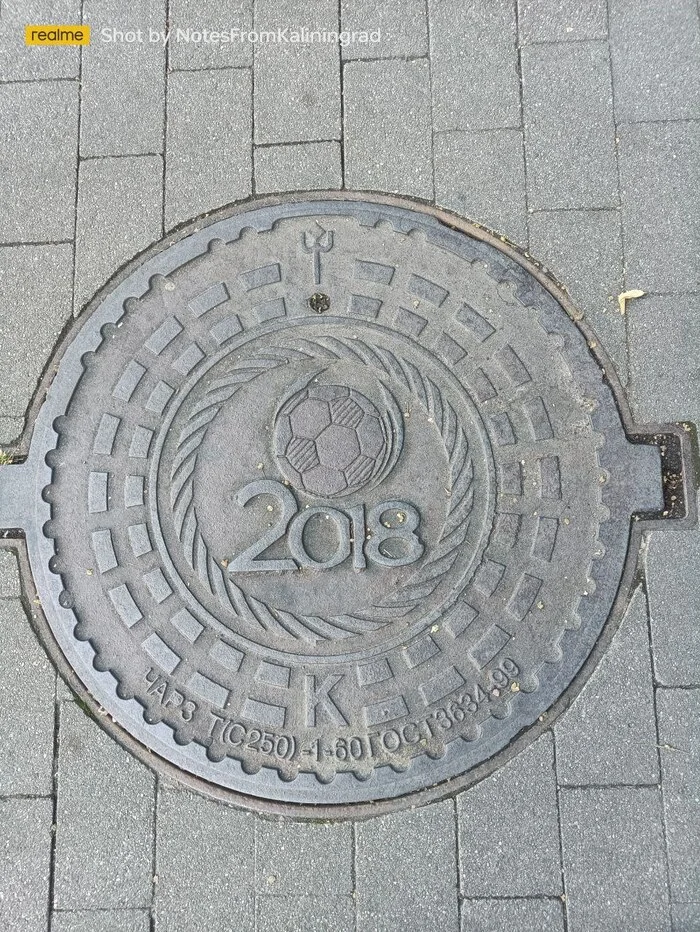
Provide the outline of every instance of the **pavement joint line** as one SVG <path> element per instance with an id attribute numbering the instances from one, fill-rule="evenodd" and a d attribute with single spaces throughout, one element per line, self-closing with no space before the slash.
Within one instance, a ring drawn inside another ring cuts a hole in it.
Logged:
<path id="1" fill-rule="evenodd" d="M 430 14 L 428 0 L 424 0 L 424 7 L 426 18 L 426 26 L 428 54 L 425 56 L 416 56 L 410 59 L 407 56 L 406 61 L 427 59 L 428 67 L 428 83 L 430 99 L 430 124 L 431 171 L 432 201 L 436 201 L 435 149 L 434 108 L 433 77 L 432 58 L 430 54 L 431 41 Z M 461 922 L 461 916 L 459 918 Z"/>
<path id="2" fill-rule="evenodd" d="M 330 138 L 314 140 L 310 142 L 288 141 L 268 143 L 256 143 L 254 147 L 256 151 L 261 149 L 297 147 L 301 145 L 315 145 L 331 143 L 335 143 L 340 141 L 340 137 L 335 138 Z"/>
<path id="3" fill-rule="evenodd" d="M 340 166 L 341 188 L 343 191 L 346 187 L 345 152 L 345 122 L 346 118 L 345 111 L 344 70 L 346 62 L 343 60 L 342 51 L 339 55 L 339 90 L 340 112 Z M 338 25 L 342 31 L 342 0 L 338 0 L 337 6 L 338 12 Z M 355 911 L 357 916 L 357 908 Z"/>
<path id="4" fill-rule="evenodd" d="M 656 690 L 676 690 L 695 691 L 700 690 L 700 685 L 691 684 L 677 685 L 672 685 L 657 683 L 654 684 Z"/>
<path id="5" fill-rule="evenodd" d="M 191 73 L 201 73 L 210 72 L 214 73 L 230 71 L 244 71 L 253 70 L 251 65 L 229 65 L 225 66 L 194 68 L 166 68 L 166 74 Z M 170 46 L 165 47 L 169 50 Z"/>
<path id="6" fill-rule="evenodd" d="M 357 879 L 357 825 L 356 821 L 352 821 L 350 830 L 351 844 L 351 877 L 353 904 L 354 932 L 359 932 L 358 927 Z"/>
<path id="7" fill-rule="evenodd" d="M 58 77 L 50 77 L 48 78 L 14 79 L 8 80 L 0 79 L 0 85 L 28 84 L 47 83 L 72 83 L 79 82 L 80 78 Z"/>
<path id="8" fill-rule="evenodd" d="M 52 798 L 52 827 L 50 843 L 48 896 L 48 928 L 50 932 L 53 927 L 53 910 L 55 899 L 56 856 L 58 825 L 58 791 L 60 736 L 60 724 L 61 704 L 58 698 L 58 676 L 56 676 L 55 687 L 53 755 L 52 776 L 53 791 Z"/>
<path id="9" fill-rule="evenodd" d="M 28 246 L 46 246 L 67 245 L 71 245 L 75 242 L 73 238 L 68 240 L 48 241 L 36 241 L 32 240 L 26 241 L 22 241 L 0 242 L 0 248 L 8 248 Z"/>
<path id="10" fill-rule="evenodd" d="M 463 134 L 468 133 L 469 135 L 490 134 L 497 132 L 511 130 L 524 130 L 524 125 L 522 123 L 496 127 L 476 128 L 467 130 L 461 129 L 452 129 L 434 130 L 434 136 L 443 136 L 455 134 Z"/>
<path id="11" fill-rule="evenodd" d="M 158 833 L 158 813 L 160 800 L 161 784 L 160 775 L 156 773 L 154 784 L 154 799 L 152 821 L 152 848 L 151 871 L 151 889 L 150 906 L 145 910 L 149 916 L 149 925 L 151 932 L 155 932 L 156 926 L 156 918 L 155 913 L 157 890 L 157 883 L 155 878 L 158 876 L 157 853 Z"/>
<path id="12" fill-rule="evenodd" d="M 161 183 L 162 187 L 161 208 L 161 231 L 164 236 L 166 232 L 166 218 L 167 170 L 167 140 L 168 118 L 168 98 L 169 80 L 168 80 L 170 56 L 170 46 L 168 42 L 165 48 L 164 59 L 164 84 L 163 107 L 162 166 L 162 174 Z M 166 34 L 170 27 L 170 0 L 165 0 L 165 26 Z"/>
<path id="13" fill-rule="evenodd" d="M 162 157 L 162 152 L 141 152 L 139 153 L 120 153 L 111 155 L 107 154 L 79 156 L 79 163 L 85 162 L 114 159 L 127 159 L 153 157 Z"/>
<path id="14" fill-rule="evenodd" d="M 525 118 L 523 77 L 521 47 L 517 40 L 520 34 L 519 15 L 519 0 L 513 0 L 515 30 L 516 40 L 516 68 L 518 80 L 518 99 L 520 112 L 521 132 L 521 141 L 523 164 L 524 202 L 525 210 L 525 227 L 526 241 L 523 245 L 529 252 L 530 240 L 528 182 L 528 164 L 525 131 Z"/>
<path id="15" fill-rule="evenodd" d="M 557 741 L 554 729 L 550 729 L 552 745 L 552 766 L 554 771 L 555 789 L 555 794 L 557 814 L 558 842 L 562 896 L 561 902 L 565 905 L 562 911 L 562 917 L 564 932 L 568 932 L 568 912 L 567 881 L 566 872 L 564 868 L 564 851 L 563 830 L 561 814 L 560 798 L 559 794 L 561 789 L 558 778 L 557 755 Z"/>
<path id="16" fill-rule="evenodd" d="M 460 863 L 460 823 L 457 798 L 456 796 L 452 799 L 453 807 L 453 815 L 455 827 L 455 843 L 456 875 L 457 913 L 458 929 L 462 927 L 463 910 L 462 907 L 463 901 L 466 897 L 462 892 L 462 877 Z"/>
<path id="17" fill-rule="evenodd" d="M 592 38 L 588 37 L 554 40 L 541 40 L 530 42 L 518 42 L 519 48 L 527 48 L 545 46 L 565 46 L 577 44 L 581 44 L 603 42 L 608 42 L 609 30 L 608 31 L 608 36 Z"/>
<path id="18" fill-rule="evenodd" d="M 255 102 L 255 68 L 256 48 L 254 44 L 252 49 L 250 71 L 250 85 L 251 93 L 250 98 L 251 120 L 251 133 L 250 137 L 251 145 L 251 195 L 255 196 L 257 192 L 256 177 L 256 161 L 255 154 L 256 150 L 255 135 L 255 115 L 256 111 Z M 254 17 L 254 0 L 251 0 L 251 16 Z M 254 924 L 257 924 L 257 908 L 254 911 Z M 341 91 L 341 102 L 342 100 L 342 89 Z"/>
<path id="19" fill-rule="evenodd" d="M 78 93 L 76 139 L 75 197 L 74 205 L 73 242 L 73 264 L 71 306 L 73 318 L 81 309 L 76 307 L 77 271 L 77 251 L 78 217 L 80 182 L 80 167 L 82 100 L 83 47 L 81 45 L 78 50 Z M 84 2 L 80 0 L 80 23 L 84 22 Z M 52 848 L 52 857 L 50 877 L 53 885 L 53 862 L 55 842 L 55 838 Z"/>
<path id="20" fill-rule="evenodd" d="M 615 122 L 617 127 L 630 126 L 657 125 L 696 124 L 700 123 L 700 118 L 680 118 L 676 119 L 636 120 L 620 120 Z"/>
<path id="21" fill-rule="evenodd" d="M 27 800 L 44 800 L 53 798 L 54 794 L 53 792 L 44 795 L 38 794 L 0 794 L 0 801 Z"/>
<path id="22" fill-rule="evenodd" d="M 540 208 L 528 208 L 528 213 L 533 215 L 536 214 L 562 213 L 579 213 L 583 212 L 590 213 L 601 213 L 620 212 L 622 209 L 622 204 L 617 205 L 588 207 L 562 207 Z"/>
<path id="23" fill-rule="evenodd" d="M 655 783 L 625 783 L 617 782 L 615 783 L 608 783 L 602 784 L 598 783 L 580 784 L 563 784 L 558 786 L 561 791 L 602 790 L 631 789 L 647 790 L 655 792 L 659 791 L 662 785 L 661 782 Z"/>

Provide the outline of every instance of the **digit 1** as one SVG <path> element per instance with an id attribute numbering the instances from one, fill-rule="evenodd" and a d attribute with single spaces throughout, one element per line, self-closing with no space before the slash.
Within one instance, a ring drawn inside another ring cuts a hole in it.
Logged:
<path id="1" fill-rule="evenodd" d="M 357 571 L 365 569 L 367 564 L 364 552 L 364 547 L 366 531 L 364 505 L 362 503 L 347 510 L 352 522 L 353 552 L 353 569 Z"/>

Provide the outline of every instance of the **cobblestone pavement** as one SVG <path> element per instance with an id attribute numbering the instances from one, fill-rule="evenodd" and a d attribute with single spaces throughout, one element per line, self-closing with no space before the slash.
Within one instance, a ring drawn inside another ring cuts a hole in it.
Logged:
<path id="1" fill-rule="evenodd" d="M 65 0 L 3 0 L 0 21 L 0 373 L 0 442 L 8 446 L 19 433 L 33 388 L 59 332 L 106 278 L 131 256 L 191 216 L 255 193 L 341 187 L 403 193 L 428 199 L 482 223 L 527 248 L 564 282 L 612 357 L 638 421 L 700 420 L 700 23 L 697 0 L 517 0 L 384 0 L 379 11 L 367 0 L 185 0 Z M 200 797 L 156 777 L 104 734 L 56 677 L 25 616 L 14 553 L 0 549 L 0 929 L 4 932 L 185 932 L 229 930 L 564 930 L 700 930 L 700 531 L 650 534 L 640 558 L 643 575 L 611 647 L 586 688 L 557 726 L 490 778 L 450 801 L 357 824 L 307 824 L 264 819 Z M 157 30 L 173 27 L 339 27 L 383 30 L 382 43 L 345 46 L 137 44 L 101 42 L 102 28 Z M 93 27 L 93 44 L 83 49 L 25 49 L 20 28 L 25 22 L 80 22 Z M 625 287 L 647 291 L 621 315 L 615 297 Z"/>

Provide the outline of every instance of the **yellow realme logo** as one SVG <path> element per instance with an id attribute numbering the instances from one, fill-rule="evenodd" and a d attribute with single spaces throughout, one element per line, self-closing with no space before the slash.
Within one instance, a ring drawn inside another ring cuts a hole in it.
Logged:
<path id="1" fill-rule="evenodd" d="M 66 25 L 50 24 L 48 25 L 25 25 L 25 44 L 29 46 L 61 46 L 88 45 L 90 41 L 90 25 Z"/>

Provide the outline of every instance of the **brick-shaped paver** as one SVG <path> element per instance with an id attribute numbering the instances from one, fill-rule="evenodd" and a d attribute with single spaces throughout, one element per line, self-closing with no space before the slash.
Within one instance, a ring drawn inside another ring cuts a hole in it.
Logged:
<path id="1" fill-rule="evenodd" d="M 614 80 L 616 119 L 622 122 L 658 120 L 691 119 L 700 117 L 700 22 L 696 0 L 664 0 L 663 4 L 641 3 L 637 0 L 610 0 L 610 42 Z"/>
<path id="2" fill-rule="evenodd" d="M 52 803 L 50 799 L 0 799 L 0 922 L 0 927 L 7 932 L 43 932 L 48 926 L 50 855 L 51 847 Z"/>
<path id="3" fill-rule="evenodd" d="M 511 932 L 564 932 L 564 918 L 563 905 L 560 899 L 531 898 L 505 898 L 499 899 L 463 900 L 461 907 L 461 932 L 495 932 L 495 930 L 511 930 Z"/>
<path id="4" fill-rule="evenodd" d="M 620 174 L 626 265 L 626 286 L 651 292 L 676 292 L 700 290 L 700 264 L 697 260 L 700 226 L 700 122 L 625 125 L 618 128 L 620 161 Z"/>
<path id="5" fill-rule="evenodd" d="M 656 784 L 659 780 L 657 737 L 649 646 L 646 598 L 642 590 L 638 589 L 612 642 L 586 686 L 555 728 L 558 783 L 572 785 L 609 784 Z"/>
<path id="6" fill-rule="evenodd" d="M 250 194 L 252 181 L 251 108 L 252 83 L 250 71 L 234 69 L 175 73 L 170 75 L 168 85 L 168 108 L 165 212 L 165 225 L 169 228 L 185 220 Z"/>
<path id="7" fill-rule="evenodd" d="M 515 4 L 509 0 L 475 0 L 469 3 L 447 3 L 442 0 L 429 0 L 431 62 L 434 124 L 436 130 L 472 130 L 516 127 L 521 125 L 520 89 L 517 68 L 516 27 Z"/>
<path id="8" fill-rule="evenodd" d="M 413 811 L 408 811 L 359 823 L 356 827 L 357 932 L 423 932 L 427 929 L 438 929 L 442 932 L 456 932 L 459 926 L 454 803 L 450 800 Z"/>
<path id="9" fill-rule="evenodd" d="M 77 47 L 52 47 L 26 46 L 25 41 L 25 24 L 42 24 L 49 23 L 76 24 L 80 22 L 80 0 L 22 0 L 21 3 L 3 4 L 0 20 L 0 47 L 2 51 L 0 58 L 0 81 L 28 81 L 51 78 L 77 78 L 79 69 L 79 52 Z"/>
<path id="10" fill-rule="evenodd" d="M 344 59 L 374 59 L 392 57 L 419 57 L 428 55 L 428 25 L 426 0 L 385 0 L 380 5 L 368 0 L 341 0 L 341 22 L 343 33 L 367 33 L 374 34 L 371 41 L 348 40 L 342 47 L 341 54 Z"/>
<path id="11" fill-rule="evenodd" d="M 162 231 L 163 165 L 161 156 L 103 158 L 81 161 L 79 172 L 75 283 L 75 307 L 76 313 L 121 265 L 152 242 L 160 238 Z"/>
<path id="12" fill-rule="evenodd" d="M 256 886 L 259 891 L 279 895 L 310 895 L 329 896 L 351 893 L 353 889 L 352 866 L 352 830 L 349 823 L 326 824 L 264 821 L 256 820 Z"/>
<path id="13" fill-rule="evenodd" d="M 406 61 L 386 60 L 377 62 L 350 62 L 344 66 L 345 146 L 345 184 L 349 188 L 397 192 L 432 199 L 433 183 L 430 94 L 430 72 L 428 62 L 420 60 Z"/>
<path id="14" fill-rule="evenodd" d="M 4 168 L 0 174 L 0 243 L 51 242 L 72 239 L 74 234 L 75 168 L 77 150 L 78 98 L 77 81 L 44 81 L 33 83 L 0 84 L 0 149 Z"/>
<path id="15" fill-rule="evenodd" d="M 435 179 L 435 196 L 436 202 L 484 225 L 526 248 L 528 242 L 525 184 L 525 172 L 522 131 L 517 128 L 470 133 L 462 132 L 436 133 L 434 139 Z"/>
<path id="16" fill-rule="evenodd" d="M 559 832 L 553 742 L 551 735 L 547 733 L 491 777 L 458 798 L 458 818 L 461 890 L 464 897 L 559 895 L 562 891 Z"/>
<path id="17" fill-rule="evenodd" d="M 182 790 L 162 788 L 158 797 L 156 868 L 158 879 L 155 892 L 155 932 L 197 932 L 201 930 L 234 929 L 246 932 L 254 928 L 254 817 L 250 815 Z"/>
<path id="18" fill-rule="evenodd" d="M 19 567 L 16 555 L 9 549 L 0 548 L 0 598 L 12 598 L 21 594 L 19 571 Z"/>
<path id="19" fill-rule="evenodd" d="M 103 910 L 55 911 L 52 916 L 51 932 L 150 932 L 150 917 L 148 912 L 144 910 L 125 910 Z"/>
<path id="20" fill-rule="evenodd" d="M 337 189 L 342 187 L 341 147 L 339 141 L 290 144 L 261 147 L 255 148 L 255 187 L 257 193 L 297 190 Z"/>
<path id="21" fill-rule="evenodd" d="M 73 248 L 69 245 L 43 246 L 0 247 L 0 358 L 2 362 L 2 389 L 0 393 L 0 413 L 15 417 L 23 417 L 44 367 L 58 337 L 72 313 Z"/>
<path id="22" fill-rule="evenodd" d="M 627 339 L 625 318 L 620 313 L 617 296 L 623 289 L 621 223 L 619 210 L 580 210 L 544 211 L 532 213 L 529 218 L 530 254 L 547 267 L 566 288 L 576 307 L 585 314 L 611 359 L 615 369 L 623 384 L 627 381 Z"/>
<path id="23" fill-rule="evenodd" d="M 530 208 L 590 208 L 616 206 L 618 202 L 618 180 L 616 168 L 611 76 L 607 43 L 599 41 L 526 46 L 522 52 L 528 200 Z"/>
<path id="24" fill-rule="evenodd" d="M 543 42 L 575 41 L 590 39 L 601 39 L 607 37 L 607 0 L 518 0 L 520 42 L 524 44 Z"/>
<path id="25" fill-rule="evenodd" d="M 21 603 L 15 599 L 1 599 L 0 607 L 0 710 L 0 796 L 15 795 L 51 795 L 52 787 L 55 706 L 55 672 L 46 655 L 33 634 Z"/>
<path id="26" fill-rule="evenodd" d="M 60 709 L 56 847 L 54 877 L 54 908 L 64 910 L 150 907 L 153 880 L 154 777 L 151 772 L 125 751 L 86 714 L 77 702 L 65 702 Z"/>
<path id="27" fill-rule="evenodd" d="M 255 95 L 255 143 L 266 143 L 314 141 L 340 138 L 341 128 L 340 52 L 338 43 L 320 41 L 296 42 L 290 41 L 261 41 L 254 49 Z M 289 40 L 303 25 L 314 31 L 338 32 L 339 27 L 339 5 L 337 0 L 315 0 L 313 10 L 302 0 L 256 0 L 254 8 L 255 30 L 259 33 L 281 31 Z"/>
<path id="28" fill-rule="evenodd" d="M 83 20 L 93 28 L 92 45 L 84 47 L 82 55 L 80 145 L 81 155 L 120 155 L 162 152 L 165 96 L 165 48 L 162 42 L 149 42 L 149 30 L 161 31 L 165 30 L 165 4 L 135 4 L 127 0 L 83 0 Z M 104 41 L 102 29 L 122 31 L 126 41 L 129 32 L 141 32 L 142 42 L 119 41 L 119 35 L 112 41 Z"/>
<path id="29" fill-rule="evenodd" d="M 564 864 L 566 881 L 566 904 L 569 932 L 615 932 L 622 929 L 666 931 L 670 929 L 670 918 L 662 822 L 663 818 L 661 792 L 654 787 L 562 789 L 560 803 Z"/>
<path id="30" fill-rule="evenodd" d="M 658 689 L 657 694 L 663 794 L 671 896 L 672 901 L 693 904 L 700 913 L 700 689 Z"/>
<path id="31" fill-rule="evenodd" d="M 261 895 L 259 891 L 257 902 L 257 928 L 266 932 L 349 932 L 355 928 L 355 902 L 352 896 L 321 897 L 309 896 L 298 897 Z"/>
<path id="32" fill-rule="evenodd" d="M 700 350 L 700 332 L 697 324 L 700 313 L 700 294 L 661 296 L 650 295 L 628 304 L 629 351 L 630 357 L 630 403 L 637 420 L 652 422 L 687 420 L 700 424 L 700 384 L 697 361 Z M 683 352 L 678 352 L 678 347 L 683 347 Z"/>
<path id="33" fill-rule="evenodd" d="M 253 61 L 253 44 L 245 34 L 252 29 L 252 0 L 234 0 L 223 5 L 217 0 L 169 0 L 169 27 L 171 31 L 168 41 L 169 65 L 170 69 L 200 69 L 251 66 Z M 228 40 L 212 40 L 215 33 L 228 35 Z M 205 32 L 209 33 L 211 41 L 205 41 Z"/>

